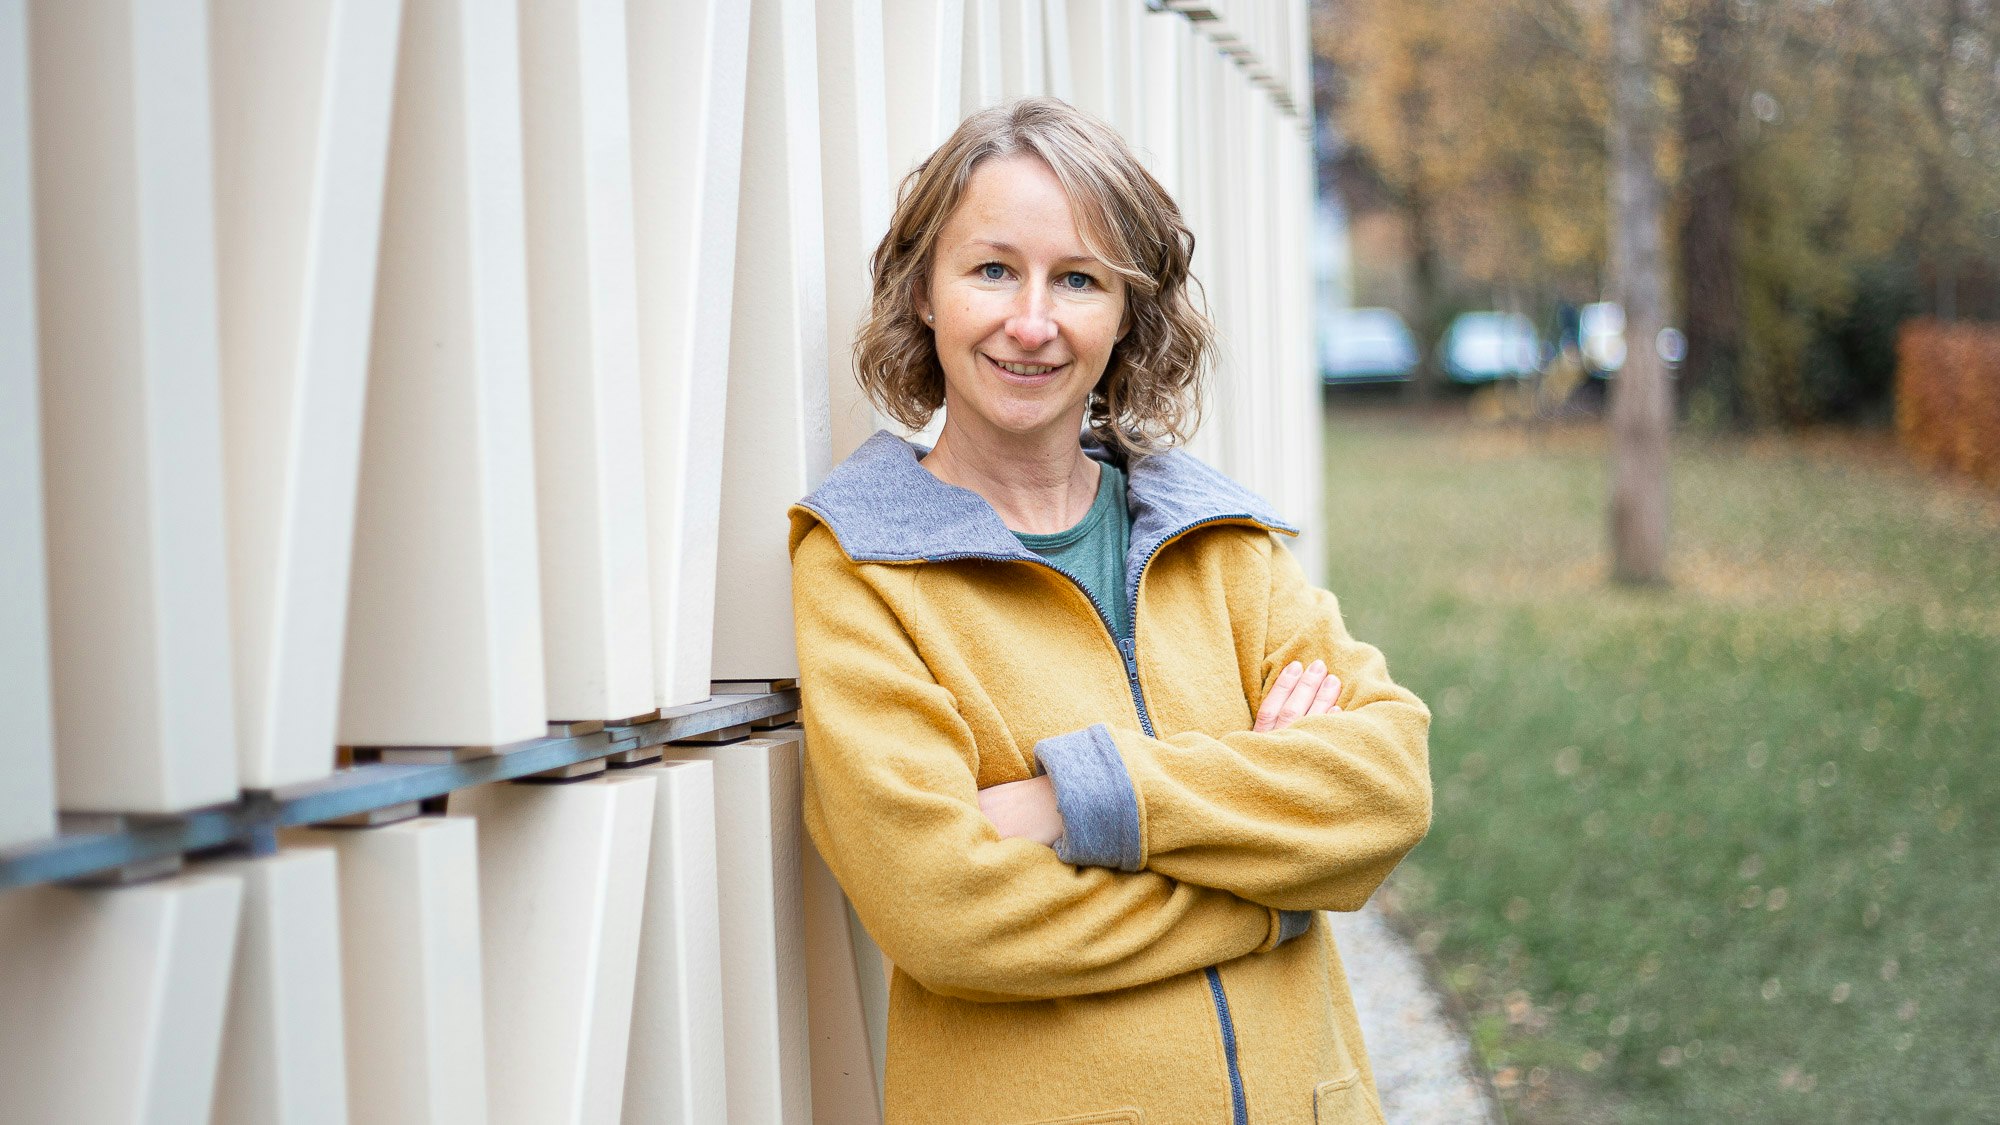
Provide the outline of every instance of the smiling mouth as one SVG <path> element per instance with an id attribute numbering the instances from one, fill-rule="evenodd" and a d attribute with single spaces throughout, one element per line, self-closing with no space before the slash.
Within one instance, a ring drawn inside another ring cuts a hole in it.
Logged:
<path id="1" fill-rule="evenodd" d="M 982 353 L 983 358 L 1001 372 L 1016 379 L 1041 380 L 1063 369 L 1067 364 L 1031 364 L 1000 361 Z"/>

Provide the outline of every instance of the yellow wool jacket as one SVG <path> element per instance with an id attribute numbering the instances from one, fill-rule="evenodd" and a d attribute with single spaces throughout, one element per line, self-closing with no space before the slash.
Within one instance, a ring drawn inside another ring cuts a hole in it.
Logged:
<path id="1" fill-rule="evenodd" d="M 1311 586 L 1276 534 L 1296 534 L 1251 493 L 1179 450 L 1129 464 L 1131 640 L 1121 642 L 1081 583 L 1024 549 L 983 498 L 931 476 L 914 446 L 882 431 L 790 510 L 795 614 L 805 730 L 804 823 L 867 929 L 892 961 L 886 1099 L 890 1124 L 987 1125 L 1380 1123 L 1380 1109 L 1338 952 L 1320 910 L 1357 910 L 1430 824 L 1426 708 L 1390 679 L 1381 653 L 1347 634 L 1332 594 Z M 1052 778 L 1067 831 L 1056 849 L 999 835 L 978 809 L 977 790 L 1045 772 Z M 1251 732 L 1255 707 L 1286 663 L 1318 658 L 1342 680 L 1341 712 L 1304 718 L 1277 732 Z"/>

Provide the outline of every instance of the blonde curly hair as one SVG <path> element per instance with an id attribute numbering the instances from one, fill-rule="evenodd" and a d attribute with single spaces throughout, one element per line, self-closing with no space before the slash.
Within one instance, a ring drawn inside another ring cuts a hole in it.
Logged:
<path id="1" fill-rule="evenodd" d="M 1199 304 L 1199 284 L 1189 272 L 1195 241 L 1175 203 L 1110 126 L 1056 98 L 1031 97 L 975 113 L 963 121 L 948 140 L 905 177 L 888 230 L 871 258 L 872 300 L 853 347 L 856 378 L 881 411 L 912 430 L 923 427 L 944 403 L 946 383 L 931 332 L 917 311 L 916 296 L 929 280 L 937 240 L 978 164 L 993 157 L 1033 155 L 1052 169 L 1074 208 L 1085 247 L 1126 281 L 1128 331 L 1115 347 L 1088 403 L 1089 426 L 1101 441 L 1130 455 L 1146 455 L 1186 441 L 1196 430 L 1215 330 Z"/>

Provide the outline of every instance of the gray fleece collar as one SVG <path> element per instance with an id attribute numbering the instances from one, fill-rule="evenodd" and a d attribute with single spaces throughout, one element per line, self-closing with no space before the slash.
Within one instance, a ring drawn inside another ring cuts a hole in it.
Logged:
<path id="1" fill-rule="evenodd" d="M 881 429 L 838 466 L 817 489 L 798 503 L 830 527 L 845 553 L 856 562 L 916 562 L 968 558 L 1038 560 L 1004 524 L 988 502 L 973 491 L 943 482 L 919 464 L 919 457 L 930 452 Z M 1217 520 L 1244 520 L 1280 533 L 1296 535 L 1299 529 L 1283 520 L 1259 496 L 1181 450 L 1138 458 L 1127 467 L 1128 503 L 1134 521 L 1127 563 L 1128 584 L 1159 545 L 1192 526 Z M 1082 437 L 1085 453 L 1103 462 L 1113 459 L 1092 434 Z"/>

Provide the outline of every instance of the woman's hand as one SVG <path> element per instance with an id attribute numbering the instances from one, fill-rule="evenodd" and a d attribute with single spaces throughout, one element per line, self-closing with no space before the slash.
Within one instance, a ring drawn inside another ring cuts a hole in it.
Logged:
<path id="1" fill-rule="evenodd" d="M 1341 688 L 1340 680 L 1328 671 L 1322 661 L 1316 660 L 1304 668 L 1296 660 L 1281 671 L 1258 712 L 1252 731 L 1263 732 L 1283 729 L 1301 717 L 1341 711 L 1337 701 Z"/>
<path id="2" fill-rule="evenodd" d="M 996 785 L 979 791 L 978 800 L 981 811 L 1004 838 L 1022 838 L 1053 847 L 1065 830 L 1051 779 L 1045 775 L 1026 780 Z"/>

